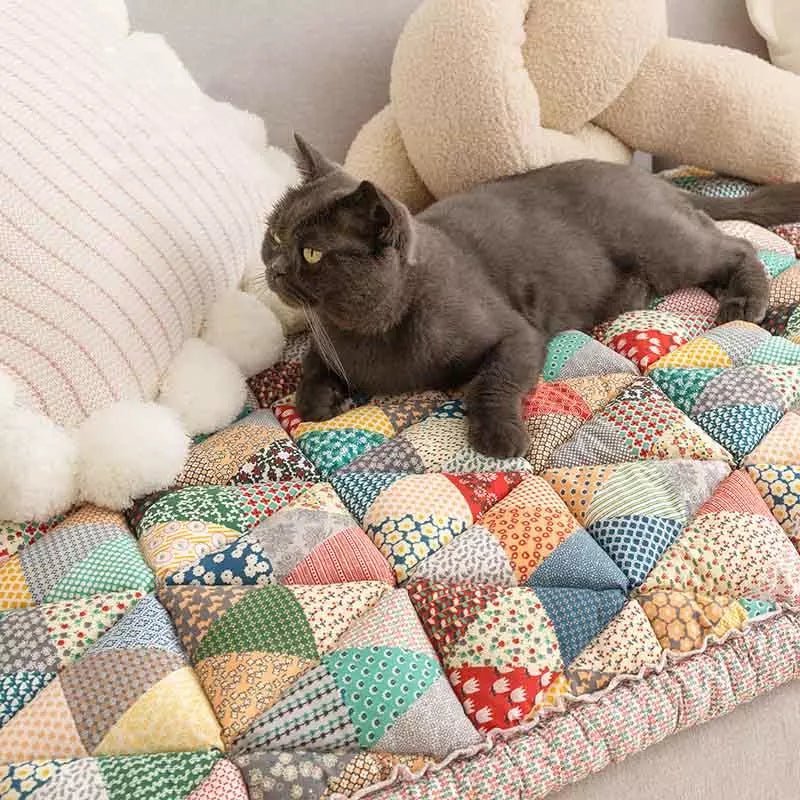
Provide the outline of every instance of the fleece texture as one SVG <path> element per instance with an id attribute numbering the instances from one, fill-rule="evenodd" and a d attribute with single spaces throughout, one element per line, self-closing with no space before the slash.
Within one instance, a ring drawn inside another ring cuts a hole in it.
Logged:
<path id="1" fill-rule="evenodd" d="M 629 160 L 630 152 L 614 136 L 588 125 L 571 134 L 541 127 L 539 99 L 521 54 L 528 0 L 509 0 L 495 3 L 484 0 L 436 0 L 424 3 L 410 18 L 398 43 L 392 65 L 391 101 L 409 158 L 427 187 L 438 197 L 460 191 L 482 181 L 553 162 L 586 157 L 622 162 Z"/>
<path id="2" fill-rule="evenodd" d="M 757 182 L 800 179 L 800 77 L 748 54 L 729 48 L 670 38 L 663 40 L 645 59 L 636 78 L 610 107 L 598 117 L 598 122 L 632 146 L 685 163 L 699 164 L 722 173 L 737 174 Z"/>
<path id="3" fill-rule="evenodd" d="M 346 169 L 357 178 L 375 181 L 389 194 L 402 200 L 414 214 L 433 202 L 433 197 L 410 162 L 391 106 L 387 105 L 366 124 L 361 129 L 351 147 L 345 163 Z"/>
<path id="4" fill-rule="evenodd" d="M 438 198 L 491 179 L 560 161 L 588 157 L 618 162 L 630 160 L 631 150 L 643 150 L 754 180 L 800 180 L 800 107 L 790 99 L 800 96 L 800 78 L 737 50 L 668 38 L 664 0 L 556 0 L 547 3 L 524 0 L 425 0 L 410 18 L 398 42 L 392 64 L 391 103 L 359 133 L 348 154 L 347 165 L 416 208 L 424 198 L 422 187 Z"/>

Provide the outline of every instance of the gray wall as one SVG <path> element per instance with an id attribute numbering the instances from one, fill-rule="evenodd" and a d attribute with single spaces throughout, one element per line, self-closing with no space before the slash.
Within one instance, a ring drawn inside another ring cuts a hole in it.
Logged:
<path id="1" fill-rule="evenodd" d="M 164 33 L 202 87 L 212 95 L 263 115 L 267 123 L 272 144 L 285 145 L 296 128 L 332 156 L 340 159 L 360 126 L 387 101 L 389 70 L 394 44 L 407 17 L 420 0 L 127 0 L 133 27 Z M 750 25 L 745 12 L 745 0 L 668 0 L 671 30 L 675 36 L 720 43 L 764 53 L 763 44 Z"/>

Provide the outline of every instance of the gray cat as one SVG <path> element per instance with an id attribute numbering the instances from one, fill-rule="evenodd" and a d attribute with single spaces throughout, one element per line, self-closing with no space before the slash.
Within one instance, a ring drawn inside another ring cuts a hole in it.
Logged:
<path id="1" fill-rule="evenodd" d="M 711 219 L 738 218 L 764 225 L 800 219 L 800 183 L 761 188 L 743 199 L 718 199 L 691 195 L 638 168 L 586 160 L 555 165 L 485 184 L 435 203 L 417 216 L 366 180 L 359 182 L 296 136 L 304 182 L 287 193 L 271 213 L 262 251 L 268 284 L 286 303 L 307 309 L 314 335 L 297 394 L 298 411 L 305 420 L 324 420 L 338 413 L 351 388 L 371 395 L 465 386 L 471 443 L 481 453 L 500 458 L 524 455 L 529 443 L 521 417 L 521 401 L 540 376 L 549 337 L 566 329 L 585 330 L 624 311 L 645 308 L 651 298 L 683 287 L 702 286 L 720 298 L 719 323 L 738 318 L 758 322 L 767 311 L 768 279 L 750 243 L 721 233 Z"/>

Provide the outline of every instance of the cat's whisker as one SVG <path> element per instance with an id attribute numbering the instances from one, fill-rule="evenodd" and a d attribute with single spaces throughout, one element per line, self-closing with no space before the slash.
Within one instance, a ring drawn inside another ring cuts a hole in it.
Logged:
<path id="1" fill-rule="evenodd" d="M 304 305 L 303 310 L 316 343 L 319 354 L 322 359 L 328 366 L 332 370 L 344 381 L 349 390 L 351 390 L 351 385 L 344 368 L 342 362 L 324 325 L 317 315 L 310 309 Z"/>

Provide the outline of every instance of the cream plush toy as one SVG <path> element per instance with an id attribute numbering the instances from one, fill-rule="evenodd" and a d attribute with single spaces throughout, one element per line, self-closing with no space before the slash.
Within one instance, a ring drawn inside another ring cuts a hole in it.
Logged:
<path id="1" fill-rule="evenodd" d="M 766 41 L 772 63 L 781 68 L 800 74 L 800 0 L 747 0 L 747 10 L 754 27 Z"/>
<path id="2" fill-rule="evenodd" d="M 398 42 L 392 64 L 391 103 L 361 130 L 351 147 L 345 166 L 361 177 L 370 178 L 417 210 L 434 198 L 462 190 L 478 182 L 556 162 L 585 157 L 621 162 L 630 160 L 632 150 L 641 150 L 757 181 L 800 180 L 800 106 L 788 99 L 800 97 L 800 78 L 738 50 L 670 38 L 667 34 L 665 0 L 426 0 L 410 18 Z"/>

